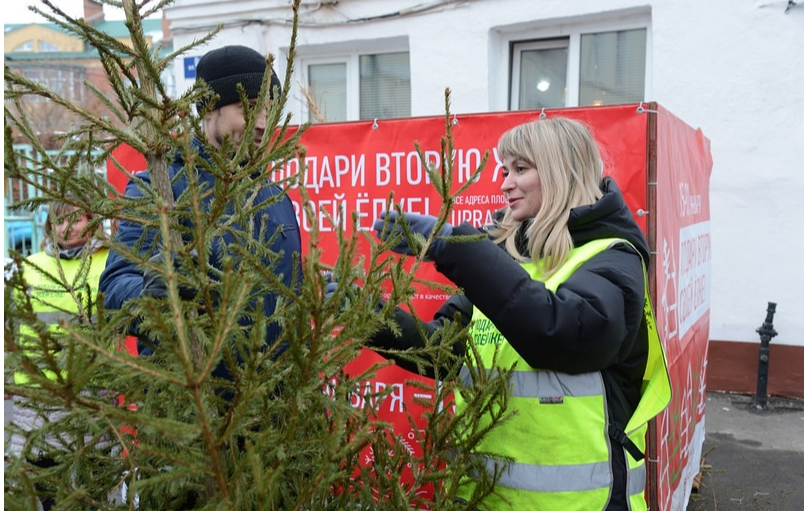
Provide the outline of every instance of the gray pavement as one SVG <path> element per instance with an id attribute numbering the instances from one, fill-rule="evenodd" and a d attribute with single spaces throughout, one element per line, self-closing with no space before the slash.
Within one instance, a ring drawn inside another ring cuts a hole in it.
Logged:
<path id="1" fill-rule="evenodd" d="M 801 511 L 805 509 L 803 493 L 803 427 L 805 423 L 802 400 L 771 397 L 766 410 L 756 410 L 754 396 L 709 392 L 707 396 L 705 415 L 705 438 L 702 453 L 704 459 L 698 491 L 692 492 L 687 511 Z"/>

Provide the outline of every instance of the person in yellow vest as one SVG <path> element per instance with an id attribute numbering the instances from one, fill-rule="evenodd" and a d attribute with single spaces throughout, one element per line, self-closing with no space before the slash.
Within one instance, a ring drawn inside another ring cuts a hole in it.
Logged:
<path id="1" fill-rule="evenodd" d="M 668 406 L 671 390 L 665 359 L 651 311 L 646 278 L 650 250 L 614 179 L 603 176 L 602 157 L 591 133 L 582 123 L 566 118 L 553 118 L 521 124 L 503 134 L 498 143 L 503 179 L 501 187 L 507 206 L 494 214 L 494 223 L 483 228 L 488 237 L 469 242 L 451 243 L 449 237 L 481 234 L 469 224 L 442 224 L 425 256 L 464 292 L 447 300 L 429 323 L 422 323 L 397 307 L 394 317 L 400 327 L 396 334 L 389 329 L 374 336 L 369 345 L 392 349 L 423 345 L 418 326 L 429 332 L 458 317 L 468 326 L 479 361 L 466 346 L 455 346 L 464 361 L 461 377 L 471 385 L 469 363 L 489 370 L 514 368 L 510 383 L 510 408 L 518 412 L 484 438 L 478 452 L 497 453 L 484 459 L 489 470 L 504 469 L 492 495 L 480 502 L 481 510 L 646 510 L 645 435 L 648 421 Z M 419 252 L 417 239 L 405 237 L 406 230 L 430 238 L 438 223 L 434 216 L 384 212 L 373 226 L 380 240 L 398 240 L 391 250 L 408 256 Z M 472 481 L 459 493 L 465 500 L 472 499 Z M 464 405 L 460 395 L 456 397 L 457 411 Z M 497 455 L 515 460 L 504 463 Z"/>
<path id="2" fill-rule="evenodd" d="M 51 330 L 58 330 L 60 320 L 72 321 L 79 315 L 79 305 L 67 290 L 71 288 L 83 292 L 89 290 L 89 300 L 93 302 L 97 294 L 100 275 L 105 267 L 108 250 L 103 244 L 104 233 L 99 224 L 91 229 L 90 224 L 94 217 L 91 213 L 78 210 L 72 205 L 62 202 L 52 202 L 49 207 L 44 227 L 43 250 L 28 257 L 22 265 L 23 276 L 28 286 L 32 305 L 38 319 L 49 325 Z M 13 422 L 24 431 L 34 431 L 40 428 L 49 420 L 54 420 L 62 413 L 58 410 L 43 410 L 28 406 L 23 398 L 14 397 Z M 37 360 L 33 346 L 36 342 L 34 329 L 24 326 L 19 331 L 19 344 L 31 359 Z M 17 456 L 24 451 L 26 438 L 20 434 L 12 434 L 6 447 L 9 454 Z M 54 461 L 43 449 L 36 449 L 28 459 L 31 463 L 44 468 L 55 465 Z M 37 488 L 44 511 L 51 509 L 55 503 L 47 488 Z M 27 373 L 17 372 L 14 376 L 14 384 L 19 385 L 36 385 Z M 57 377 L 56 373 L 44 365 L 39 368 L 44 376 L 53 379 Z M 58 446 L 58 440 L 48 442 Z"/>

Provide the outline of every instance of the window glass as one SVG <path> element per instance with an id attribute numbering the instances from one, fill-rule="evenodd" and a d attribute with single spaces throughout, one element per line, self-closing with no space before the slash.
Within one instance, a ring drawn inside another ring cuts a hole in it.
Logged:
<path id="1" fill-rule="evenodd" d="M 40 39 L 39 46 L 39 51 L 42 52 L 59 52 L 61 49 L 57 46 L 47 41 L 41 40 Z"/>
<path id="2" fill-rule="evenodd" d="M 567 41 L 558 41 L 554 43 L 547 43 L 544 48 L 523 49 L 520 53 L 520 68 L 518 99 L 518 106 L 519 110 L 543 108 L 557 108 L 566 106 L 567 66 L 568 53 Z"/>
<path id="3" fill-rule="evenodd" d="M 33 41 L 28 41 L 26 42 L 21 44 L 16 47 L 11 51 L 15 52 L 29 52 L 33 51 Z"/>
<path id="4" fill-rule="evenodd" d="M 641 23 L 630 20 L 631 25 L 617 25 L 598 23 L 564 27 L 561 32 L 567 35 L 517 41 L 511 40 L 511 66 L 509 103 L 512 110 L 620 104 L 643 101 L 647 94 L 647 59 L 650 36 L 649 29 Z M 530 35 L 527 30 L 522 36 Z"/>
<path id="5" fill-rule="evenodd" d="M 360 56 L 360 119 L 391 118 L 407 117 L 411 115 L 410 69 L 408 52 L 401 52 Z"/>
<path id="6" fill-rule="evenodd" d="M 638 29 L 581 35 L 579 99 L 579 106 L 622 104 L 642 101 L 644 99 L 646 54 L 646 29 Z"/>
<path id="7" fill-rule="evenodd" d="M 347 120 L 347 100 L 346 63 L 332 63 L 330 64 L 308 65 L 309 86 L 307 102 L 308 106 L 308 119 L 312 122 L 338 122 Z"/>

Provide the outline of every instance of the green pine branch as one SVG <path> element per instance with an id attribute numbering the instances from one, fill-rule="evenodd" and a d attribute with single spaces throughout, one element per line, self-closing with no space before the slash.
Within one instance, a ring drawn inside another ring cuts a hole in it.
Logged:
<path id="1" fill-rule="evenodd" d="M 306 280 L 287 285 L 276 275 L 279 256 L 269 248 L 281 232 L 266 227 L 254 238 L 251 233 L 264 205 L 256 200 L 267 174 L 293 158 L 305 159 L 300 141 L 307 125 L 291 130 L 291 116 L 284 114 L 295 56 L 296 22 L 293 27 L 283 93 L 270 102 L 266 84 L 253 108 L 243 97 L 247 128 L 256 124 L 259 107 L 268 105 L 267 136 L 255 150 L 253 130 L 247 129 L 242 146 L 225 139 L 221 151 L 207 144 L 192 106 L 210 91 L 198 86 L 176 98 L 168 97 L 159 75 L 174 58 L 208 40 L 207 36 L 163 59 L 145 42 L 141 19 L 170 2 L 123 2 L 133 45 L 129 48 L 45 1 L 52 13 L 45 17 L 95 47 L 113 90 L 108 97 L 90 87 L 112 114 L 105 118 L 6 68 L 6 99 L 15 105 L 31 94 L 63 106 L 82 120 L 62 141 L 61 156 L 49 156 L 22 108 L 4 108 L 5 176 L 37 189 L 40 195 L 18 204 L 30 208 L 57 199 L 100 216 L 95 222 L 137 222 L 156 236 L 155 247 L 167 254 L 161 263 L 152 261 L 145 236 L 129 248 L 113 238 L 105 243 L 135 265 L 161 275 L 167 283 L 167 298 L 139 297 L 117 311 L 104 310 L 101 296 L 90 296 L 81 278 L 70 283 L 61 269 L 49 275 L 49 283 L 69 296 L 79 314 L 55 331 L 37 317 L 25 273 L 21 256 L 15 253 L 5 279 L 4 334 L 6 382 L 23 373 L 30 383 L 7 383 L 4 391 L 33 413 L 53 418 L 33 433 L 12 425 L 7 431 L 27 437 L 23 457 L 6 457 L 5 504 L 9 509 L 30 509 L 36 495 L 46 491 L 56 497 L 60 509 L 133 509 L 136 495 L 141 509 L 384 509 L 428 507 L 434 510 L 473 509 L 493 488 L 496 474 L 488 474 L 478 456 L 478 443 L 507 417 L 507 374 L 472 368 L 477 384 L 468 387 L 457 378 L 461 362 L 453 353 L 454 343 L 467 343 L 468 329 L 449 324 L 431 335 L 420 330 L 422 348 L 384 352 L 409 361 L 423 373 L 442 375 L 442 381 L 409 384 L 434 397 L 417 403 L 426 410 L 427 426 L 420 436 L 422 455 L 413 456 L 404 441 L 376 413 L 394 389 L 364 387 L 390 361 L 350 375 L 344 367 L 358 357 L 372 335 L 383 329 L 399 330 L 393 319 L 394 306 L 411 306 L 418 285 L 456 291 L 415 276 L 431 239 L 419 239 L 420 257 L 405 261 L 389 254 L 389 245 L 356 228 L 358 217 L 342 218 L 346 229 L 336 229 L 338 256 L 333 264 L 322 263 L 320 226 L 313 224 L 305 257 L 299 260 Z M 125 142 L 145 155 L 152 182 L 129 175 L 144 197 L 124 197 L 90 170 L 111 157 L 111 151 Z M 427 169 L 441 199 L 439 227 L 447 220 L 455 195 L 469 185 L 454 188 L 449 93 L 445 91 L 445 129 L 439 165 Z M 128 328 L 135 321 L 142 335 L 160 342 L 153 356 L 134 357 L 122 349 Z M 186 163 L 178 177 L 187 181 L 187 191 L 174 199 L 167 176 L 167 164 L 178 152 Z M 279 186 L 297 189 L 309 218 L 316 218 L 303 185 L 304 168 L 299 175 L 282 180 Z M 41 154 L 34 167 L 13 149 L 13 136 L 25 139 Z M 470 477 L 478 483 L 470 503 L 460 503 L 453 498 Z M 212 246 L 225 235 L 237 241 L 218 252 L 219 266 L 212 265 Z M 276 344 L 265 348 L 265 331 L 275 322 L 283 327 Z M 28 461 L 41 450 L 54 460 L 55 466 L 41 469 Z M 338 277 L 339 287 L 329 301 L 323 296 L 328 272 Z M 280 297 L 273 315 L 264 313 L 263 298 L 267 293 Z M 454 392 L 461 392 L 468 406 L 458 415 L 452 408 Z M 200 184 L 195 168 L 214 174 L 214 186 Z M 221 380 L 212 370 L 223 362 L 234 377 Z M 117 503 L 108 499 L 126 483 L 128 500 Z M 201 157 L 191 143 L 200 139 L 210 160 Z M 181 299 L 180 287 L 195 289 L 195 298 Z M 423 499 L 422 489 L 433 489 L 433 499 Z M 296 19 L 299 0 L 291 5 Z"/>

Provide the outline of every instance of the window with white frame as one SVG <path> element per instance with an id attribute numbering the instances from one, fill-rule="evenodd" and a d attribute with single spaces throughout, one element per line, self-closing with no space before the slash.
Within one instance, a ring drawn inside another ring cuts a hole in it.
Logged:
<path id="1" fill-rule="evenodd" d="M 303 90 L 305 117 L 310 122 L 335 122 L 351 120 L 366 120 L 380 118 L 398 118 L 411 116 L 411 88 L 409 51 L 397 52 L 357 54 L 347 56 L 304 60 L 302 66 L 306 90 Z"/>
<path id="2" fill-rule="evenodd" d="M 637 27 L 625 29 L 601 30 L 579 28 L 566 36 L 532 40 L 511 42 L 511 74 L 510 109 L 515 110 L 607 105 L 639 102 L 644 100 L 646 92 L 647 60 L 647 27 Z"/>
<path id="3" fill-rule="evenodd" d="M 307 66 L 308 74 L 308 98 L 309 122 L 338 122 L 347 120 L 347 82 L 346 78 L 347 66 L 345 62 L 335 62 L 331 63 L 311 64 Z"/>
<path id="4" fill-rule="evenodd" d="M 564 38 L 518 44 L 514 45 L 513 73 L 516 78 L 512 87 L 512 108 L 521 110 L 543 108 L 557 108 L 566 106 L 567 87 L 568 39 Z"/>

